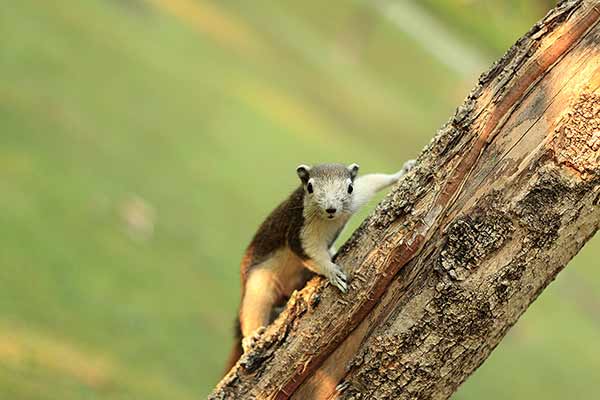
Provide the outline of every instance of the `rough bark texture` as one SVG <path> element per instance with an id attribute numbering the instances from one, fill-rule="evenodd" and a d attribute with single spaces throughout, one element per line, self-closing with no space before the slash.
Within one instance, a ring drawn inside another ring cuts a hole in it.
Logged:
<path id="1" fill-rule="evenodd" d="M 350 293 L 343 295 L 317 277 L 291 299 L 286 309 L 250 353 L 246 354 L 214 390 L 211 399 L 446 399 L 486 359 L 511 326 L 600 226 L 600 23 L 600 0 L 564 1 L 526 34 L 484 75 L 463 104 L 420 155 L 416 168 L 391 192 L 340 251 L 336 261 L 351 274 Z"/>

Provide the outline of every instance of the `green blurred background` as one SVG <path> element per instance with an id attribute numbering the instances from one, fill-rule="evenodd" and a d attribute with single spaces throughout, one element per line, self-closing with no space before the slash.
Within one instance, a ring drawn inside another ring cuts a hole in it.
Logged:
<path id="1" fill-rule="evenodd" d="M 0 11 L 0 399 L 199 399 L 207 395 L 220 376 L 229 347 L 239 293 L 238 263 L 245 245 L 264 216 L 296 186 L 295 165 L 322 161 L 359 162 L 363 171 L 396 171 L 406 159 L 415 157 L 462 100 L 481 72 L 552 6 L 552 1 L 514 0 L 336 1 L 154 0 L 19 1 L 5 2 Z M 600 238 L 591 242 L 530 309 L 484 365 L 453 398 L 458 399 L 592 399 L 600 388 L 600 270 Z M 368 210 L 354 220 L 354 228 Z"/>

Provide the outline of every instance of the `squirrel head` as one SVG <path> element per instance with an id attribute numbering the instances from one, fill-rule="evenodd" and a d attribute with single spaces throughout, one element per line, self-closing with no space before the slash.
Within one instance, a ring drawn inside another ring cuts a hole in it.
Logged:
<path id="1" fill-rule="evenodd" d="M 304 212 L 305 216 L 317 216 L 329 220 L 334 220 L 343 215 L 347 215 L 351 214 L 351 207 L 354 188 L 353 184 L 358 172 L 359 168 L 358 164 L 352 164 L 348 166 L 330 163 L 331 164 L 320 164 L 312 167 L 305 165 L 301 165 L 297 167 L 297 173 L 302 183 L 305 192 L 304 199 Z"/>

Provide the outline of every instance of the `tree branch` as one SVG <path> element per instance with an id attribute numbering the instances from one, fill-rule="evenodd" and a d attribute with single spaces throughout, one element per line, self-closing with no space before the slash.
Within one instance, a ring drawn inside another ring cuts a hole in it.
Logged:
<path id="1" fill-rule="evenodd" d="M 343 295 L 317 277 L 290 299 L 288 306 L 251 352 L 245 355 L 212 393 L 210 399 L 332 399 L 384 399 L 447 398 L 486 358 L 517 319 L 600 226 L 600 0 L 564 1 L 520 39 L 479 81 L 462 106 L 420 155 L 417 166 L 366 220 L 339 253 L 336 262 L 351 273 L 351 290 Z"/>

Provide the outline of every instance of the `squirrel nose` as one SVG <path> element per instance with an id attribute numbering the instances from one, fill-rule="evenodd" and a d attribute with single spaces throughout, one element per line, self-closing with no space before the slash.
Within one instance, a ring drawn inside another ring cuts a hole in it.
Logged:
<path id="1" fill-rule="evenodd" d="M 334 214 L 337 211 L 336 208 L 328 208 L 327 207 L 326 212 L 330 214 Z"/>

